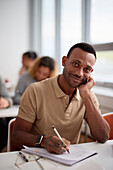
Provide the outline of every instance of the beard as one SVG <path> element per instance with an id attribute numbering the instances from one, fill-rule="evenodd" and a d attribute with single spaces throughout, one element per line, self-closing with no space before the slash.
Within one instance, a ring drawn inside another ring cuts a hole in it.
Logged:
<path id="1" fill-rule="evenodd" d="M 67 70 L 68 69 L 64 68 L 63 73 L 63 75 L 68 85 L 72 88 L 76 88 L 82 84 L 83 83 L 83 79 L 79 76 L 74 74 L 71 72 L 67 72 Z M 74 79 L 75 77 L 75 81 Z"/>

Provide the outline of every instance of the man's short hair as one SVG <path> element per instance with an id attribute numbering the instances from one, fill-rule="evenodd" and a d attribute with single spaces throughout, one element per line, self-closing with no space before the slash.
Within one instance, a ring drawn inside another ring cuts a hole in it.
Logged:
<path id="1" fill-rule="evenodd" d="M 94 54 L 96 60 L 96 52 L 93 46 L 87 43 L 83 42 L 79 43 L 78 43 L 72 46 L 69 50 L 67 55 L 68 59 L 71 53 L 75 48 L 79 48 L 83 50 L 84 51 Z"/>

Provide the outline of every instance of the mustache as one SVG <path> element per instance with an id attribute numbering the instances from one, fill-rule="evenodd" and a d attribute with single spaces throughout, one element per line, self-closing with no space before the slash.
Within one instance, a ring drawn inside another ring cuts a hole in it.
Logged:
<path id="1" fill-rule="evenodd" d="M 83 78 L 82 77 L 71 73 L 70 75 L 71 75 L 76 78 L 82 81 L 83 81 Z"/>

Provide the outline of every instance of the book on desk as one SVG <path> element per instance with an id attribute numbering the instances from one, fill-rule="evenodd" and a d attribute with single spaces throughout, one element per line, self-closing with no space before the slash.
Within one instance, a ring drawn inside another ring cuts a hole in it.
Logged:
<path id="1" fill-rule="evenodd" d="M 57 154 L 49 153 L 46 149 L 42 148 L 32 147 L 28 147 L 24 146 L 25 149 L 22 149 L 22 151 L 28 153 L 33 154 L 49 159 L 63 164 L 66 165 L 70 166 L 90 157 L 97 154 L 97 152 L 92 150 L 87 150 L 74 145 L 70 145 L 70 154 L 66 152 L 62 154 Z"/>

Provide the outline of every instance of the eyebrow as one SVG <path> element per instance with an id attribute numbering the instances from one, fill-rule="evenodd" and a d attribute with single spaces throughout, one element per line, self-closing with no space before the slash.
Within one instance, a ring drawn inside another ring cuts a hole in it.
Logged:
<path id="1" fill-rule="evenodd" d="M 82 63 L 78 60 L 76 59 L 73 61 L 76 61 L 80 63 Z"/>

